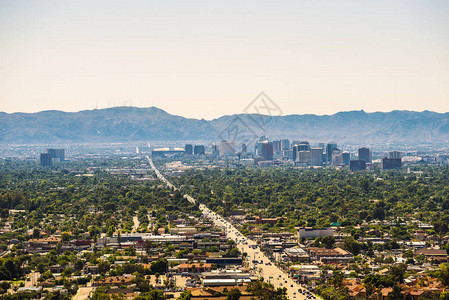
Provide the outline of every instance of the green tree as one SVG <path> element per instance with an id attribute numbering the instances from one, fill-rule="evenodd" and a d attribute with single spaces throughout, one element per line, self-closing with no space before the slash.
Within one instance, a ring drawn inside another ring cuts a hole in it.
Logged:
<path id="1" fill-rule="evenodd" d="M 152 291 L 148 293 L 147 299 L 150 300 L 165 300 L 167 299 L 163 292 L 164 291 L 156 290 L 152 290 Z"/>
<path id="2" fill-rule="evenodd" d="M 101 261 L 98 265 L 98 272 L 101 273 L 105 273 L 109 271 L 110 269 L 110 265 L 109 263 L 105 261 Z"/>
<path id="3" fill-rule="evenodd" d="M 241 293 L 241 292 L 238 288 L 234 288 L 230 290 L 227 295 L 226 299 L 229 300 L 236 300 L 240 299 Z"/>
<path id="4" fill-rule="evenodd" d="M 333 248 L 333 247 L 335 243 L 335 238 L 333 236 L 329 235 L 321 238 L 320 242 L 324 245 L 324 247 L 329 249 Z"/>
<path id="5" fill-rule="evenodd" d="M 344 244 L 344 249 L 350 252 L 355 256 L 359 254 L 361 249 L 361 245 L 356 241 L 355 241 L 353 237 L 349 237 L 345 239 Z"/>
<path id="6" fill-rule="evenodd" d="M 442 263 L 436 273 L 437 277 L 441 282 L 447 286 L 449 285 L 449 264 L 447 263 Z"/>
<path id="7" fill-rule="evenodd" d="M 177 299 L 178 300 L 191 300 L 192 296 L 190 291 L 186 290 L 184 291 L 183 291 Z"/>
<path id="8" fill-rule="evenodd" d="M 392 282 L 404 283 L 404 278 L 407 267 L 408 266 L 404 264 L 400 264 L 398 265 L 394 265 L 390 267 L 390 273 L 389 277 L 390 277 Z"/>

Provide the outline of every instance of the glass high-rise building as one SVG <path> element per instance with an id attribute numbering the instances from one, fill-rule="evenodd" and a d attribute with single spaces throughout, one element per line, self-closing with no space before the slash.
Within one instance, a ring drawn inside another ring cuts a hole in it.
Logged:
<path id="1" fill-rule="evenodd" d="M 331 142 L 326 145 L 326 158 L 328 163 L 330 163 L 332 160 L 332 155 L 333 151 L 338 150 L 337 145 L 337 143 Z"/>
<path id="2" fill-rule="evenodd" d="M 184 150 L 185 148 L 185 154 L 190 155 L 194 154 L 193 153 L 193 146 L 190 144 L 186 144 Z"/>
<path id="3" fill-rule="evenodd" d="M 47 149 L 47 153 L 50 154 L 51 158 L 51 159 L 55 159 L 60 161 L 64 161 L 65 159 L 65 149 Z"/>
<path id="4" fill-rule="evenodd" d="M 343 152 L 342 155 L 342 161 L 343 165 L 349 165 L 350 163 L 350 153 L 348 152 Z"/>
<path id="5" fill-rule="evenodd" d="M 194 148 L 194 154 L 197 155 L 204 155 L 205 153 L 205 146 L 203 145 L 195 145 Z"/>
<path id="6" fill-rule="evenodd" d="M 363 160 L 368 163 L 371 163 L 372 159 L 371 160 L 371 155 L 372 157 L 370 149 L 365 147 L 363 147 L 358 149 L 358 158 L 359 160 Z"/>
<path id="7" fill-rule="evenodd" d="M 261 142 L 261 147 L 262 153 L 261 153 L 264 161 L 268 161 L 273 160 L 273 143 L 271 142 L 263 142 L 262 144 Z"/>
<path id="8" fill-rule="evenodd" d="M 311 148 L 312 161 L 312 165 L 315 166 L 321 166 L 323 162 L 323 149 L 320 147 L 316 148 Z"/>
<path id="9" fill-rule="evenodd" d="M 51 166 L 52 164 L 52 157 L 50 153 L 41 153 L 40 156 L 40 164 L 43 166 Z"/>

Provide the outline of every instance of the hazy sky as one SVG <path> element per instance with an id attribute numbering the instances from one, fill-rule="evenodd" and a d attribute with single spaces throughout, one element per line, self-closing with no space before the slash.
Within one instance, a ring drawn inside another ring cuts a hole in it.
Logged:
<path id="1" fill-rule="evenodd" d="M 395 109 L 449 111 L 449 1 L 363 1 L 359 0 L 349 1 L 181 1 L 33 1 L 0 1 L 0 112 L 33 112 L 51 109 L 70 111 L 122 105 L 157 106 L 173 114 L 209 119 L 225 114 L 240 113 L 260 91 L 265 91 L 287 115 L 308 113 L 327 114 L 345 110 L 388 111 Z"/>

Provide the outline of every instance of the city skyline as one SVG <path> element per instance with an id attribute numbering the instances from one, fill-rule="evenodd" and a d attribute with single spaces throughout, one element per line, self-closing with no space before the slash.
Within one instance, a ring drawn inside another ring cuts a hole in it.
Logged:
<path id="1" fill-rule="evenodd" d="M 401 110 L 449 112 L 449 3 L 442 1 L 419 2 L 415 1 L 351 1 L 340 3 L 325 1 L 248 2 L 188 3 L 175 1 L 171 3 L 83 1 L 71 2 L 38 1 L 22 2 L 1 0 L 0 5 L 0 81 L 0 112 L 35 112 L 47 110 L 77 111 L 124 105 L 143 107 L 155 106 L 176 115 L 188 117 L 211 119 L 224 115 L 240 113 L 261 91 L 265 91 L 286 114 L 308 114 L 329 115 L 340 111 L 363 110 L 367 112 Z"/>

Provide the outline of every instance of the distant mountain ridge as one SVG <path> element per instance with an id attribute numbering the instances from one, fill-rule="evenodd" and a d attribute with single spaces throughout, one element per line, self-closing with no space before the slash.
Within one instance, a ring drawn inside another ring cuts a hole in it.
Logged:
<path id="1" fill-rule="evenodd" d="M 316 115 L 312 114 L 298 115 L 273 116 L 241 114 L 224 116 L 210 121 L 172 115 L 158 108 L 115 107 L 114 108 L 87 110 L 76 112 L 67 112 L 51 110 L 34 113 L 9 113 L 0 112 L 0 143 L 28 144 L 33 143 L 105 143 L 110 142 L 206 140 L 217 141 L 228 138 L 231 127 L 236 124 L 240 129 L 244 129 L 248 138 L 255 138 L 260 135 L 265 135 L 271 139 L 282 138 L 299 139 L 313 141 L 328 141 L 360 143 L 429 142 L 449 141 L 449 113 L 401 111 L 367 113 L 363 111 L 340 112 L 332 115 Z"/>

